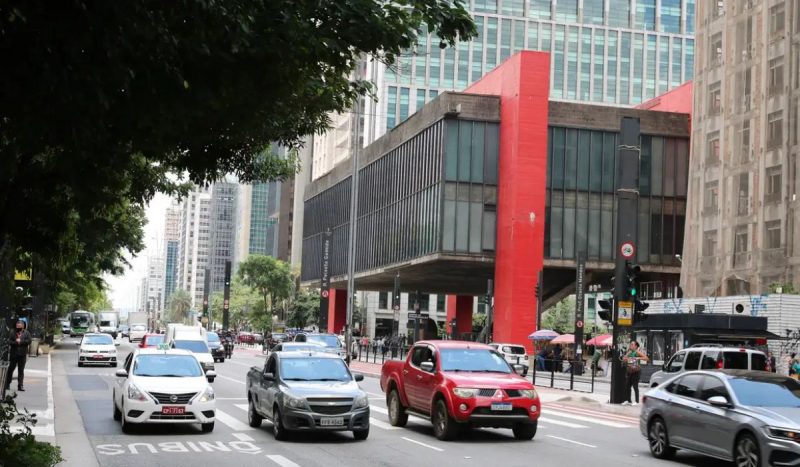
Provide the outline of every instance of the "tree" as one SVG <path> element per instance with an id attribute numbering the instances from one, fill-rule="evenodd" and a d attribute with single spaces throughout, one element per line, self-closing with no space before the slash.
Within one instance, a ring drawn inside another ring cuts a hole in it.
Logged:
<path id="1" fill-rule="evenodd" d="M 264 311 L 271 313 L 275 303 L 289 298 L 294 288 L 294 281 L 288 263 L 266 255 L 251 255 L 240 264 L 237 274 L 242 284 L 253 288 L 263 300 Z"/>
<path id="2" fill-rule="evenodd" d="M 229 304 L 229 321 L 232 328 L 238 329 L 252 318 L 261 316 L 265 313 L 263 309 L 263 301 L 257 292 L 250 287 L 243 284 L 240 278 L 234 277 L 231 287 L 231 292 Z M 210 298 L 210 309 L 212 318 L 214 322 L 222 323 L 223 319 L 223 308 L 224 298 L 222 292 L 214 292 Z"/>
<path id="3" fill-rule="evenodd" d="M 173 292 L 168 301 L 166 316 L 168 322 L 175 323 L 181 323 L 188 324 L 190 318 L 191 304 L 191 297 L 187 291 L 180 289 L 178 289 Z"/>
<path id="4" fill-rule="evenodd" d="M 557 303 L 557 304 L 544 312 L 542 318 L 542 329 L 550 329 L 560 333 L 571 333 L 574 331 L 575 309 L 575 296 L 571 295 Z"/>
<path id="5" fill-rule="evenodd" d="M 444 47 L 476 35 L 475 26 L 462 1 L 420 0 L 373 1 L 255 0 L 148 2 L 91 2 L 67 0 L 55 6 L 40 0 L 9 0 L 0 7 L 0 33 L 4 52 L 0 58 L 0 106 L 3 110 L 0 132 L 0 301 L 8 291 L 19 251 L 40 255 L 47 262 L 64 256 L 77 262 L 92 262 L 92 271 L 117 271 L 124 263 L 123 250 L 134 254 L 141 250 L 141 211 L 156 192 L 181 193 L 187 189 L 183 179 L 173 180 L 168 174 L 186 174 L 199 185 L 233 172 L 244 182 L 289 178 L 297 169 L 297 157 L 281 158 L 266 149 L 272 141 L 297 149 L 305 135 L 321 132 L 330 125 L 329 112 L 347 112 L 358 98 L 372 91 L 368 82 L 350 79 L 363 59 L 393 62 L 402 51 L 412 48 L 423 30 L 435 31 Z M 60 271 L 68 271 L 73 264 L 65 260 Z M 96 238 L 86 233 L 94 230 L 102 234 Z M 26 222 L 16 221 L 22 212 Z"/>
<path id="6" fill-rule="evenodd" d="M 289 306 L 289 319 L 287 324 L 291 327 L 303 329 L 309 324 L 319 324 L 319 309 L 320 303 L 319 290 L 315 289 L 306 289 L 302 288 L 297 290 L 292 299 Z M 355 311 L 353 321 L 357 322 Z"/>

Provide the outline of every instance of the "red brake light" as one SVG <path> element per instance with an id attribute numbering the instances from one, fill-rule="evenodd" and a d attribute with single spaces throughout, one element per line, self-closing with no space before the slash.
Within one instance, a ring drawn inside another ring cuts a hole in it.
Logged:
<path id="1" fill-rule="evenodd" d="M 717 360 L 717 364 L 716 365 L 717 369 L 722 369 L 724 368 L 724 364 L 722 359 L 718 359 L 720 360 Z"/>
<path id="2" fill-rule="evenodd" d="M 740 347 L 739 352 L 746 352 L 746 349 L 745 348 L 741 348 Z"/>

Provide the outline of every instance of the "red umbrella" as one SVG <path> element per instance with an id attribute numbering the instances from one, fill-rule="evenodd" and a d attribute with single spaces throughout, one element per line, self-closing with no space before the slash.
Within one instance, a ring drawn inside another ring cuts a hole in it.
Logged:
<path id="1" fill-rule="evenodd" d="M 603 334 L 595 337 L 587 341 L 586 345 L 601 347 L 611 346 L 612 342 L 612 334 Z"/>

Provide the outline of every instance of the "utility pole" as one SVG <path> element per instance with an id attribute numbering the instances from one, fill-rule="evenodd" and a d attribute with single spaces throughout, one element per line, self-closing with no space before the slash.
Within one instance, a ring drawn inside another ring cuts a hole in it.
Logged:
<path id="1" fill-rule="evenodd" d="M 486 317 L 485 325 L 486 327 L 486 332 L 484 336 L 485 343 L 488 343 L 492 341 L 493 329 L 493 280 L 488 278 L 487 283 L 487 292 L 485 297 Z"/>
<path id="2" fill-rule="evenodd" d="M 352 335 L 352 321 L 355 297 L 354 279 L 355 269 L 355 256 L 357 224 L 358 202 L 358 194 L 359 182 L 358 178 L 359 164 L 359 155 L 361 148 L 361 115 L 362 99 L 360 96 L 356 98 L 356 109 L 354 115 L 354 120 L 355 128 L 353 146 L 354 148 L 351 163 L 351 190 L 350 213 L 347 266 L 347 303 L 345 329 L 346 361 L 350 364 Z"/>
<path id="3" fill-rule="evenodd" d="M 204 274 L 204 279 L 203 300 L 201 322 L 204 327 L 208 328 L 208 324 L 211 320 L 209 314 L 209 298 L 211 282 L 211 270 L 206 267 Z"/>
<path id="4" fill-rule="evenodd" d="M 395 276 L 392 302 L 393 316 L 392 335 L 399 335 L 399 326 L 400 304 L 400 278 L 399 273 Z"/>
<path id="5" fill-rule="evenodd" d="M 229 317 L 231 276 L 231 261 L 225 261 L 224 279 L 223 300 L 223 311 L 222 315 L 223 325 L 223 329 L 228 329 L 229 325 Z"/>
<path id="6" fill-rule="evenodd" d="M 622 362 L 622 341 L 629 332 L 632 321 L 631 299 L 627 281 L 627 263 L 635 260 L 638 223 L 639 174 L 640 152 L 640 124 L 638 118 L 622 117 L 621 122 L 620 141 L 617 174 L 617 236 L 613 311 L 612 354 L 612 364 L 610 402 L 614 404 L 622 403 L 627 399 L 624 368 Z"/>

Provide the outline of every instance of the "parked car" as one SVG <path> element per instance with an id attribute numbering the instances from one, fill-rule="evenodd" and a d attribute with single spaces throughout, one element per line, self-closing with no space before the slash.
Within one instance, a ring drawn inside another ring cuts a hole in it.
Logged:
<path id="1" fill-rule="evenodd" d="M 647 438 L 652 456 L 662 459 L 672 458 L 678 448 L 734 462 L 737 466 L 796 465 L 800 459 L 800 419 L 797 415 L 800 404 L 800 382 L 789 377 L 769 372 L 741 370 L 688 371 L 673 377 L 649 392 L 644 398 L 640 418 L 640 431 Z"/>
<path id="2" fill-rule="evenodd" d="M 326 350 L 324 346 L 318 343 L 312 342 L 284 342 L 275 346 L 272 351 L 275 352 L 291 352 L 295 351 L 306 352 L 325 352 Z"/>
<path id="3" fill-rule="evenodd" d="M 129 341 L 132 343 L 136 341 L 141 341 L 147 332 L 147 326 L 142 323 L 135 323 L 130 325 L 129 334 L 128 333 Z"/>
<path id="4" fill-rule="evenodd" d="M 78 356 L 78 366 L 83 367 L 84 365 L 99 364 L 109 365 L 113 367 L 117 367 L 117 352 L 115 343 L 113 339 L 109 334 L 101 333 L 86 333 L 82 338 L 79 349 Z"/>
<path id="5" fill-rule="evenodd" d="M 259 333 L 253 333 L 254 343 L 257 344 L 261 344 L 264 342 L 264 338 L 263 334 Z"/>
<path id="6" fill-rule="evenodd" d="M 247 376 L 248 420 L 251 427 L 259 427 L 264 418 L 271 419 L 275 440 L 287 440 L 294 431 L 352 431 L 355 440 L 364 440 L 368 438 L 370 425 L 370 412 L 367 394 L 356 383 L 364 379 L 362 374 L 351 373 L 344 361 L 334 355 L 323 352 L 312 353 L 300 352 L 273 352 L 267 359 L 263 368 L 252 366 Z"/>
<path id="7" fill-rule="evenodd" d="M 488 345 L 496 349 L 506 360 L 508 362 L 512 364 L 518 364 L 523 366 L 522 376 L 526 376 L 529 369 L 529 362 L 526 349 L 524 346 L 515 344 L 503 343 L 490 343 Z"/>
<path id="8" fill-rule="evenodd" d="M 129 326 L 127 325 L 119 325 L 119 330 L 121 338 L 126 338 L 126 337 L 130 339 Z"/>
<path id="9" fill-rule="evenodd" d="M 338 336 L 334 334 L 316 333 L 307 333 L 303 332 L 296 335 L 294 339 L 295 342 L 315 342 L 320 344 L 325 347 L 325 351 L 338 355 L 342 358 L 346 358 L 346 354 L 344 346 Z"/>
<path id="10" fill-rule="evenodd" d="M 165 335 L 161 334 L 147 333 L 142 339 L 138 347 L 141 348 L 157 348 L 160 344 L 164 343 Z"/>
<path id="11" fill-rule="evenodd" d="M 67 336 L 70 335 L 71 330 L 71 326 L 70 325 L 69 320 L 62 320 L 60 324 L 61 328 L 61 332 L 63 336 Z"/>
<path id="12" fill-rule="evenodd" d="M 117 377 L 112 396 L 114 420 L 120 421 L 123 432 L 129 433 L 133 424 L 152 423 L 162 424 L 167 423 L 200 423 L 203 432 L 213 432 L 215 417 L 215 393 L 210 384 L 217 375 L 212 371 L 204 371 L 196 357 L 189 351 L 176 349 L 164 350 L 146 348 L 134 350 L 126 359 L 124 367 L 116 372 Z"/>
<path id="13" fill-rule="evenodd" d="M 214 360 L 214 362 L 224 362 L 226 354 L 225 348 L 218 334 L 214 332 L 208 332 L 206 335 L 209 349 Z"/>
<path id="14" fill-rule="evenodd" d="M 512 367 L 493 347 L 473 342 L 455 341 L 420 341 L 412 347 L 405 360 L 389 360 L 382 366 L 380 384 L 386 395 L 390 423 L 394 426 L 405 426 L 410 413 L 432 421 L 435 436 L 441 440 L 453 440 L 463 427 L 480 427 L 511 428 L 516 439 L 531 440 L 536 434 L 541 407 L 540 399 L 533 385 L 517 373 L 523 371 L 521 366 Z"/>
<path id="15" fill-rule="evenodd" d="M 663 369 L 655 372 L 650 378 L 650 386 L 654 387 L 679 373 L 695 370 L 726 369 L 734 369 L 766 371 L 768 363 L 767 357 L 762 351 L 740 347 L 726 347 L 719 345 L 697 345 L 677 352 L 663 365 Z"/>

